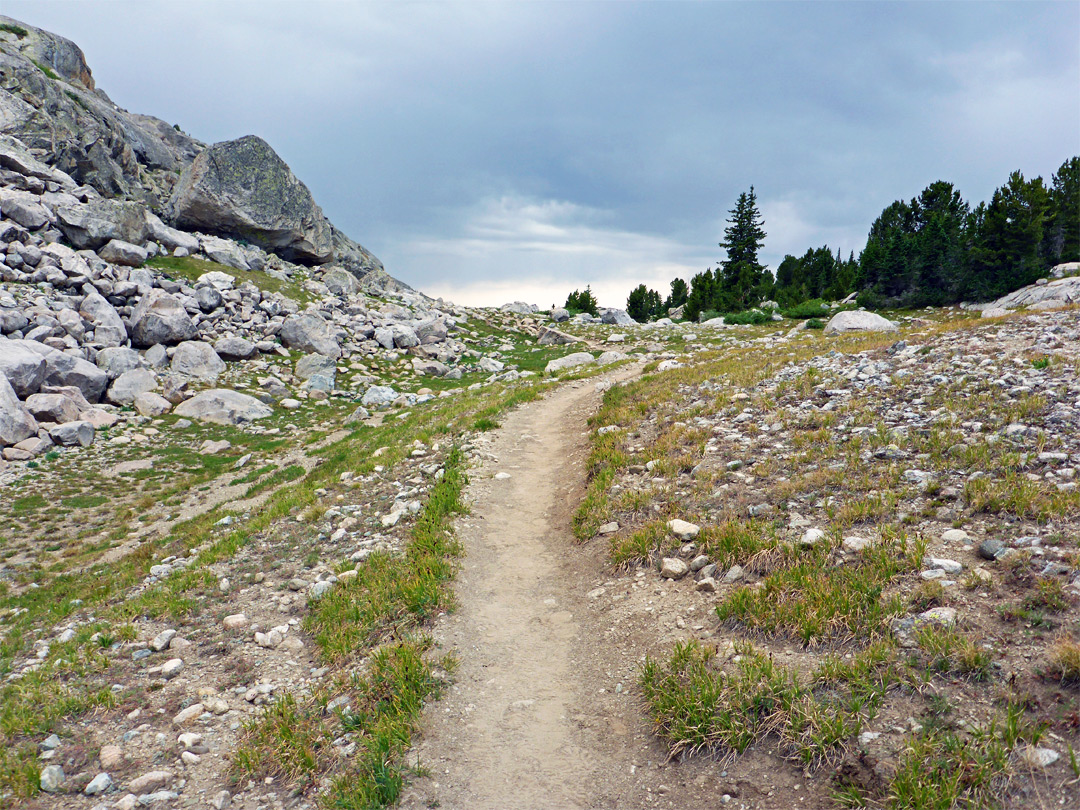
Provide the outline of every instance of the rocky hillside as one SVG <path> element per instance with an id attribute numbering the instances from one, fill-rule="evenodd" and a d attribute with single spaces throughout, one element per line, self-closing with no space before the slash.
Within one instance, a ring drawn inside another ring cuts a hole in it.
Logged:
<path id="1" fill-rule="evenodd" d="M 115 224 L 139 208 L 183 230 L 219 236 L 260 247 L 283 260 L 305 266 L 333 264 L 350 271 L 372 289 L 402 289 L 401 283 L 386 275 L 380 260 L 331 225 L 308 190 L 264 140 L 251 136 L 209 147 L 157 118 L 127 112 L 115 105 L 95 83 L 82 51 L 74 42 L 7 17 L 0 16 L 0 132 L 19 140 L 31 156 L 69 177 L 74 183 L 62 189 L 68 198 L 47 197 L 38 202 L 71 211 L 69 217 L 102 219 Z M 154 236 L 150 232 L 127 229 L 123 235 L 140 247 Z M 121 208 L 101 202 L 88 210 L 77 207 L 99 199 L 132 203 Z M 28 192 L 55 195 L 61 188 L 40 190 L 32 182 Z M 157 242 L 155 246 L 173 250 L 178 246 Z"/>

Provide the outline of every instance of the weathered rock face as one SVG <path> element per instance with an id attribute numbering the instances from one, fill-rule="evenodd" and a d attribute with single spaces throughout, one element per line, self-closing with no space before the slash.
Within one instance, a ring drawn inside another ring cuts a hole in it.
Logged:
<path id="1" fill-rule="evenodd" d="M 176 181 L 175 169 L 191 160 L 203 145 L 156 118 L 127 113 L 114 105 L 105 93 L 97 89 L 81 49 L 67 39 L 7 17 L 0 18 L 13 29 L 0 33 L 0 131 L 21 139 L 29 148 L 42 151 L 44 161 L 106 196 L 142 200 L 152 205 L 167 197 Z M 57 81 L 45 72 L 46 68 L 64 81 Z"/>
<path id="2" fill-rule="evenodd" d="M 266 142 L 256 136 L 246 136 L 236 140 L 218 143 L 203 151 L 183 172 L 168 206 L 169 215 L 176 227 L 200 230 L 246 240 L 272 251 L 289 261 L 311 264 L 322 264 L 334 258 L 331 226 L 305 186 Z"/>
<path id="3" fill-rule="evenodd" d="M 991 305 L 992 309 L 1008 310 L 1020 307 L 1026 307 L 1036 309 L 1056 309 L 1080 303 L 1080 275 L 1051 280 L 1047 283 L 1028 286 L 1000 298 Z"/>
<path id="4" fill-rule="evenodd" d="M 0 374 L 4 376 L 17 395 L 24 398 L 37 392 L 45 379 L 46 369 L 45 359 L 22 341 L 8 340 L 0 340 Z"/>

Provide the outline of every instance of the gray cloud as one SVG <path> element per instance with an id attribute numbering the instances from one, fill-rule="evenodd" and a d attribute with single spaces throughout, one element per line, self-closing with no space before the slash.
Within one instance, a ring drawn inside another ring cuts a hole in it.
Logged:
<path id="1" fill-rule="evenodd" d="M 690 274 L 719 259 L 724 220 L 738 193 L 755 184 L 766 220 L 766 258 L 775 266 L 784 254 L 824 244 L 858 252 L 872 219 L 893 199 L 912 196 L 935 179 L 951 179 L 970 200 L 986 199 L 1014 168 L 1047 178 L 1065 158 L 1080 152 L 1080 6 L 1063 3 L 611 3 L 79 2 L 7 0 L 5 12 L 70 37 L 83 46 L 100 85 L 123 107 L 157 115 L 210 142 L 254 132 L 267 138 L 309 186 L 332 219 L 385 260 L 392 273 L 417 286 L 466 301 L 512 289 L 551 291 L 538 304 L 590 282 L 616 304 L 640 281 L 664 288 L 672 272 Z"/>

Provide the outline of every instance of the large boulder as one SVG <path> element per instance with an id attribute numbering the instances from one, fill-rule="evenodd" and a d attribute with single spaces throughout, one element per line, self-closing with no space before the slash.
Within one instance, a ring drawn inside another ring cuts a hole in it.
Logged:
<path id="1" fill-rule="evenodd" d="M 335 267 L 327 271 L 322 280 L 330 292 L 335 295 L 346 296 L 354 295 L 360 291 L 360 283 L 354 275 L 343 269 Z"/>
<path id="2" fill-rule="evenodd" d="M 581 341 L 580 339 L 555 329 L 543 326 L 540 329 L 537 342 L 541 345 L 565 345 Z"/>
<path id="3" fill-rule="evenodd" d="M 109 388 L 106 396 L 109 401 L 117 405 L 129 405 L 133 403 L 137 396 L 143 393 L 155 391 L 158 386 L 157 376 L 149 369 L 137 368 L 123 373 L 113 381 Z"/>
<path id="4" fill-rule="evenodd" d="M 601 320 L 603 324 L 626 326 L 638 324 L 625 310 L 615 309 L 606 309 L 601 312 Z"/>
<path id="5" fill-rule="evenodd" d="M 49 393 L 51 394 L 39 393 L 30 396 L 26 399 L 25 406 L 28 412 L 39 422 L 51 422 L 59 424 L 78 420 L 81 410 L 73 399 L 61 394 Z"/>
<path id="6" fill-rule="evenodd" d="M 171 369 L 174 373 L 207 382 L 213 382 L 226 369 L 226 365 L 216 352 L 211 344 L 200 341 L 186 341 L 179 344 L 176 348 L 172 358 Z"/>
<path id="7" fill-rule="evenodd" d="M 137 245 L 145 243 L 149 237 L 150 227 L 145 207 L 139 203 L 105 199 L 99 199 L 85 204 L 61 206 L 56 209 L 59 228 L 75 248 L 98 250 L 114 239 Z"/>
<path id="8" fill-rule="evenodd" d="M 875 313 L 864 311 L 844 311 L 836 314 L 827 323 L 824 330 L 825 334 L 838 334 L 856 331 L 889 332 L 898 330 L 897 324 Z"/>
<path id="9" fill-rule="evenodd" d="M 549 361 L 545 368 L 545 372 L 550 374 L 559 371 L 584 365 L 594 364 L 596 360 L 594 356 L 587 352 L 577 352 Z"/>
<path id="10" fill-rule="evenodd" d="M 174 413 L 179 416 L 226 425 L 235 425 L 267 417 L 273 413 L 271 408 L 253 397 L 228 389 L 209 389 L 183 402 L 175 408 Z"/>
<path id="11" fill-rule="evenodd" d="M 118 312 L 103 296 L 95 292 L 85 296 L 79 308 L 79 315 L 94 326 L 95 342 L 107 348 L 120 347 L 127 339 L 127 329 Z"/>
<path id="12" fill-rule="evenodd" d="M 321 265 L 334 257 L 331 226 L 305 186 L 266 142 L 255 136 L 246 136 L 239 139 L 215 144 L 205 150 L 184 170 L 168 204 L 168 214 L 177 227 L 244 239 L 276 253 L 289 261 Z"/>
<path id="13" fill-rule="evenodd" d="M 107 374 L 95 365 L 80 357 L 60 351 L 32 340 L 22 341 L 25 347 L 45 358 L 46 370 L 42 384 L 56 386 L 75 386 L 90 403 L 97 403 L 104 392 L 108 381 Z"/>
<path id="14" fill-rule="evenodd" d="M 178 299 L 161 289 L 153 289 L 141 298 L 130 317 L 131 337 L 133 345 L 140 348 L 147 348 L 156 344 L 174 344 L 197 338 L 199 333 L 197 328 Z"/>
<path id="15" fill-rule="evenodd" d="M 8 382 L 18 396 L 24 399 L 37 392 L 45 379 L 46 365 L 44 357 L 21 340 L 0 340 L 0 373 L 6 377 Z"/>
<path id="16" fill-rule="evenodd" d="M 257 351 L 257 347 L 252 343 L 244 338 L 236 337 L 225 337 L 218 340 L 214 345 L 214 349 L 220 358 L 227 360 L 244 360 L 253 356 Z"/>
<path id="17" fill-rule="evenodd" d="M 16 395 L 15 391 L 4 374 L 0 372 L 0 445 L 7 446 L 13 445 L 37 434 L 38 426 L 36 421 Z"/>
<path id="18" fill-rule="evenodd" d="M 329 391 L 334 388 L 336 380 L 336 363 L 333 358 L 318 354 L 309 354 L 300 358 L 296 363 L 294 370 L 294 375 L 305 383 L 306 388 Z"/>
<path id="19" fill-rule="evenodd" d="M 448 329 L 445 321 L 441 319 L 426 320 L 416 325 L 414 330 L 422 345 L 430 345 L 444 342 L 447 338 L 448 334 Z"/>
<path id="20" fill-rule="evenodd" d="M 139 353 L 129 348 L 117 347 L 108 347 L 97 352 L 96 365 L 105 372 L 109 380 L 113 380 L 128 371 L 142 367 L 143 363 Z"/>
<path id="21" fill-rule="evenodd" d="M 112 239 L 98 250 L 99 257 L 112 264 L 133 267 L 141 267 L 148 260 L 148 251 L 143 247 L 118 239 Z"/>
<path id="22" fill-rule="evenodd" d="M 303 312 L 286 317 L 278 334 L 283 344 L 288 348 L 295 349 L 309 353 L 321 354 L 336 359 L 341 355 L 341 349 L 326 320 L 314 312 Z"/>

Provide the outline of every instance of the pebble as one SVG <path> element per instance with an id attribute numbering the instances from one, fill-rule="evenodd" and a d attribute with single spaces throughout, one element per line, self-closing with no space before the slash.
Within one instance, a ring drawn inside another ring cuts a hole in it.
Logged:
<path id="1" fill-rule="evenodd" d="M 170 783 L 174 777 L 172 772 L 164 770 L 155 770 L 146 773 L 130 781 L 127 788 L 132 792 L 137 794 L 150 793 L 156 791 Z"/>
<path id="2" fill-rule="evenodd" d="M 804 547 L 811 547 L 815 545 L 825 537 L 825 533 L 823 530 L 816 528 L 810 528 L 804 533 L 800 539 L 799 544 Z"/>
<path id="3" fill-rule="evenodd" d="M 249 621 L 245 614 L 241 613 L 226 616 L 222 621 L 223 625 L 226 629 L 233 630 L 246 628 L 249 624 Z"/>
<path id="4" fill-rule="evenodd" d="M 99 764 L 104 771 L 108 771 L 116 769 L 123 765 L 124 759 L 122 750 L 118 745 L 103 745 L 99 752 Z"/>
<path id="5" fill-rule="evenodd" d="M 970 537 L 966 531 L 959 529 L 951 529 L 944 532 L 941 537 L 942 541 L 953 543 L 963 543 L 969 541 Z"/>
<path id="6" fill-rule="evenodd" d="M 170 680 L 178 675 L 184 666 L 183 659 L 175 658 L 167 661 L 161 666 L 160 675 L 166 680 Z"/>
<path id="7" fill-rule="evenodd" d="M 1007 548 L 1001 540 L 991 538 L 983 541 L 978 547 L 978 552 L 981 557 L 988 560 L 997 560 Z"/>

